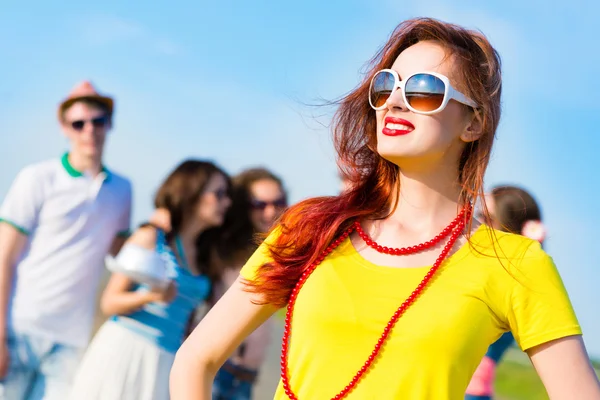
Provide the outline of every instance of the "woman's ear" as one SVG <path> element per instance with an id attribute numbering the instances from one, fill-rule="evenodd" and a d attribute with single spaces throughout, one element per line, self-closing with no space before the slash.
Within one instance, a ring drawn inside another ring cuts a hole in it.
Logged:
<path id="1" fill-rule="evenodd" d="M 479 139 L 483 134 L 483 127 L 481 115 L 478 110 L 474 110 L 474 112 L 470 115 L 470 119 L 462 135 L 461 136 L 461 140 L 468 143 L 473 142 Z"/>

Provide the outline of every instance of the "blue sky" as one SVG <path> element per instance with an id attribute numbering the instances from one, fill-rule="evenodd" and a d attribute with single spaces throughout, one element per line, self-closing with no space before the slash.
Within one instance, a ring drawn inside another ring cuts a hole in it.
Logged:
<path id="1" fill-rule="evenodd" d="M 543 1 L 464 2 L 423 0 L 418 2 L 378 1 L 231 2 L 180 1 L 175 3 L 130 1 L 79 2 L 64 0 L 59 7 L 56 2 L 6 2 L 0 8 L 0 74 L 0 148 L 4 149 L 0 174 L 0 198 L 19 169 L 28 163 L 60 155 L 67 148 L 56 121 L 56 106 L 76 82 L 87 79 L 117 98 L 117 111 L 106 158 L 107 166 L 132 178 L 135 194 L 134 222 L 140 222 L 149 212 L 153 193 L 161 179 L 184 157 L 212 158 L 233 174 L 247 166 L 264 165 L 278 171 L 285 179 L 293 201 L 310 196 L 335 193 L 339 187 L 331 144 L 326 126 L 331 110 L 305 106 L 321 99 L 333 99 L 354 88 L 361 76 L 361 68 L 401 20 L 416 16 L 431 16 L 482 30 L 502 55 L 504 71 L 503 118 L 487 179 L 487 188 L 503 182 L 526 186 L 540 201 L 550 233 L 547 248 L 557 263 L 582 324 L 590 353 L 600 358 L 600 321 L 598 315 L 600 271 L 596 255 L 600 215 L 597 210 L 600 134 L 600 105 L 593 93 L 600 91 L 599 56 L 594 20 L 600 9 L 590 2 L 572 1 L 555 6 Z"/>

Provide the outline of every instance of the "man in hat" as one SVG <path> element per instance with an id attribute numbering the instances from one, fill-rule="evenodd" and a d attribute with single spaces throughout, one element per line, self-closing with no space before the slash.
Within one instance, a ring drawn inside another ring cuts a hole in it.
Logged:
<path id="1" fill-rule="evenodd" d="M 71 380 L 91 333 L 95 312 L 95 301 L 106 254 L 117 252 L 129 231 L 131 207 L 131 184 L 127 179 L 107 169 L 102 163 L 105 140 L 111 127 L 114 104 L 112 98 L 99 94 L 89 81 L 77 85 L 59 107 L 58 118 L 62 129 L 70 144 L 70 150 L 61 157 L 27 166 L 16 177 L 0 208 L 0 400 L 67 399 Z"/>

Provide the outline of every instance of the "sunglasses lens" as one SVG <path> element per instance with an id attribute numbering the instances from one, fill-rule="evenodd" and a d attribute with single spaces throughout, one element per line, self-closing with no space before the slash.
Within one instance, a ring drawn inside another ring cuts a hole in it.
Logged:
<path id="1" fill-rule="evenodd" d="M 251 203 L 252 208 L 258 210 L 263 210 L 269 205 L 266 202 L 257 200 L 252 200 Z"/>
<path id="2" fill-rule="evenodd" d="M 272 206 L 277 209 L 281 209 L 287 207 L 287 202 L 285 198 L 281 198 L 271 202 L 256 200 L 252 200 L 251 203 L 252 208 L 258 210 L 265 210 L 268 206 Z"/>
<path id="3" fill-rule="evenodd" d="M 395 77 L 390 72 L 384 71 L 380 71 L 373 77 L 370 88 L 369 97 L 370 102 L 373 108 L 378 108 L 384 106 L 386 102 L 390 96 L 394 88 L 395 84 Z"/>
<path id="4" fill-rule="evenodd" d="M 418 74 L 413 76 L 406 82 L 405 89 L 405 95 L 409 105 L 417 111 L 428 112 L 434 111 L 440 108 L 443 103 L 446 88 L 444 82 L 436 76 L 428 74 Z"/>
<path id="5" fill-rule="evenodd" d="M 221 188 L 214 192 L 214 193 L 216 197 L 219 201 L 223 200 L 228 196 L 228 192 L 227 189 Z"/>
<path id="6" fill-rule="evenodd" d="M 82 130 L 85 124 L 85 121 L 81 120 L 76 120 L 78 121 L 73 121 L 71 124 L 73 129 L 77 131 L 78 131 Z"/>
<path id="7" fill-rule="evenodd" d="M 273 204 L 276 208 L 283 208 L 287 207 L 287 203 L 286 199 L 282 198 L 274 201 Z"/>
<path id="8" fill-rule="evenodd" d="M 106 122 L 106 117 L 100 117 L 92 119 L 92 123 L 94 127 L 99 128 L 100 128 L 104 127 L 107 121 Z"/>

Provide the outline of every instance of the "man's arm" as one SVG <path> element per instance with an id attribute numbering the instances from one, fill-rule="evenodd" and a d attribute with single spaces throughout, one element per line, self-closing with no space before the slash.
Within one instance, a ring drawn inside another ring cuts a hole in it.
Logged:
<path id="1" fill-rule="evenodd" d="M 17 228 L 3 221 L 0 224 L 0 378 L 6 374 L 9 362 L 8 353 L 6 346 L 7 334 L 7 326 L 8 306 L 10 297 L 11 287 L 15 265 L 22 253 L 27 241 L 27 236 Z"/>
<path id="2" fill-rule="evenodd" d="M 27 241 L 27 236 L 15 227 L 4 221 L 0 223 L 0 339 L 4 339 L 6 330 L 7 320 L 7 313 L 14 268 L 17 261 L 21 255 Z"/>

